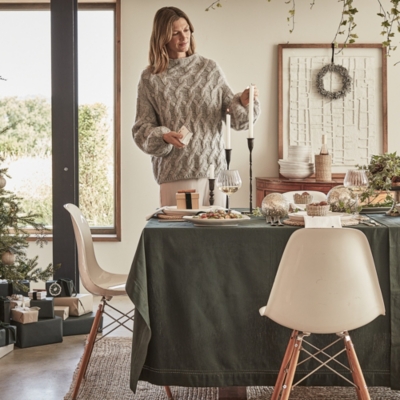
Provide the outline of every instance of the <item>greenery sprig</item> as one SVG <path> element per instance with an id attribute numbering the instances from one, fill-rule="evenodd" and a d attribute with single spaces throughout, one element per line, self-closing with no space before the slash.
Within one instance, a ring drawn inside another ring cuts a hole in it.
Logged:
<path id="1" fill-rule="evenodd" d="M 400 4 L 400 0 L 390 0 L 392 7 L 390 11 L 386 12 L 380 0 L 377 0 L 380 6 L 380 11 L 377 15 L 381 17 L 383 20 L 381 23 L 382 28 L 381 35 L 385 37 L 385 39 L 382 44 L 387 48 L 387 55 L 390 56 L 390 52 L 396 50 L 397 46 L 393 46 L 392 40 L 395 35 L 394 31 L 393 33 L 395 23 L 397 26 L 397 32 L 400 32 L 400 13 L 399 8 Z"/>
<path id="2" fill-rule="evenodd" d="M 382 4 L 381 0 L 377 0 L 380 12 L 377 15 L 384 19 L 381 23 L 382 30 L 380 34 L 386 37 L 382 42 L 382 46 L 387 47 L 387 54 L 389 55 L 390 51 L 395 51 L 397 46 L 393 45 L 393 39 L 395 36 L 395 32 L 400 33 L 400 0 L 390 0 L 391 5 L 390 10 L 386 11 Z M 355 0 L 336 0 L 343 3 L 343 5 L 339 25 L 334 37 L 333 43 L 337 44 L 338 37 L 341 35 L 345 35 L 342 48 L 338 52 L 340 52 L 349 44 L 355 43 L 359 36 L 355 32 L 356 25 L 355 16 L 358 12 L 358 9 L 354 6 Z M 288 13 L 287 21 L 292 23 L 289 29 L 290 34 L 294 31 L 295 24 L 296 6 L 295 0 L 282 0 L 290 6 Z M 218 0 L 213 2 L 210 6 L 206 8 L 206 11 L 213 9 L 222 7 L 222 1 Z M 311 0 L 310 5 L 310 9 L 312 9 L 316 3 L 317 0 Z M 270 3 L 272 0 L 268 0 Z"/>

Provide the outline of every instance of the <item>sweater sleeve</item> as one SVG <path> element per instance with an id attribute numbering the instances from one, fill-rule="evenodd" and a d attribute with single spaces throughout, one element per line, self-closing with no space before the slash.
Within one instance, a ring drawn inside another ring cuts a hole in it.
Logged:
<path id="1" fill-rule="evenodd" d="M 133 138 L 138 147 L 144 152 L 155 157 L 162 157 L 167 155 L 172 151 L 173 147 L 172 145 L 165 142 L 162 137 L 164 133 L 170 132 L 169 128 L 163 126 L 159 126 L 157 115 L 155 110 L 150 100 L 150 89 L 146 83 L 147 83 L 142 74 L 142 76 L 138 85 L 138 91 L 135 123 L 132 129 Z"/>

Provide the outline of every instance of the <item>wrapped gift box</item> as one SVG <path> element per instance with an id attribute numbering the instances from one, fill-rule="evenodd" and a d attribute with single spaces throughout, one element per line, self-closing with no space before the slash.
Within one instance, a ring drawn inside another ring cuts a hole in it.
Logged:
<path id="1" fill-rule="evenodd" d="M 39 319 L 48 318 L 54 318 L 55 315 L 54 310 L 54 298 L 51 297 L 40 300 L 36 300 L 32 299 L 30 301 L 30 307 L 38 307 L 39 309 L 39 313 L 38 317 Z"/>
<path id="2" fill-rule="evenodd" d="M 10 321 L 10 315 L 11 305 L 10 300 L 6 297 L 0 297 L 0 322 L 9 323 Z"/>
<path id="3" fill-rule="evenodd" d="M 66 336 L 76 335 L 83 334 L 89 334 L 95 317 L 95 313 L 91 312 L 90 314 L 86 314 L 78 317 L 71 317 L 63 321 L 63 335 Z M 99 332 L 103 331 L 102 330 L 103 324 L 103 316 L 99 326 Z"/>
<path id="4" fill-rule="evenodd" d="M 199 195 L 200 194 L 189 191 L 181 191 L 177 193 L 176 194 L 177 209 L 199 209 Z"/>
<path id="5" fill-rule="evenodd" d="M 26 291 L 22 290 L 18 288 L 14 285 L 13 286 L 13 294 L 19 294 L 25 296 L 23 297 L 28 297 L 28 294 L 30 286 L 30 281 L 28 280 L 22 280 L 17 282 L 20 284 L 24 285 L 29 289 Z"/>
<path id="6" fill-rule="evenodd" d="M 7 323 L 0 323 L 0 343 L 0 347 L 6 345 L 15 344 L 17 335 L 16 331 L 16 327 Z M 2 345 L 3 341 L 2 339 L 4 336 L 5 333 L 5 341 Z"/>
<path id="7" fill-rule="evenodd" d="M 79 316 L 93 312 L 93 295 L 89 294 L 77 294 L 76 296 L 70 297 L 54 297 L 54 306 L 69 306 L 69 316 Z"/>
<path id="8" fill-rule="evenodd" d="M 54 306 L 54 312 L 56 316 L 58 316 L 64 320 L 68 318 L 69 316 L 69 306 Z"/>
<path id="9" fill-rule="evenodd" d="M 9 296 L 10 302 L 10 309 L 12 310 L 13 308 L 20 307 L 24 307 L 29 305 L 29 298 L 26 298 L 21 295 L 17 295 L 13 294 L 10 298 Z"/>
<path id="10" fill-rule="evenodd" d="M 10 282 L 5 281 L 7 280 L 0 280 L 0 297 L 4 297 L 11 296 L 13 292 L 13 284 Z"/>
<path id="11" fill-rule="evenodd" d="M 12 344 L 2 347 L 0 347 L 0 359 L 14 350 L 14 344 Z"/>
<path id="12" fill-rule="evenodd" d="M 0 348 L 6 346 L 6 330 L 4 328 L 0 328 Z"/>
<path id="13" fill-rule="evenodd" d="M 32 291 L 28 293 L 28 297 L 31 299 L 36 300 L 41 300 L 46 298 L 47 296 L 47 292 L 45 291 Z"/>
<path id="14" fill-rule="evenodd" d="M 16 346 L 23 348 L 45 345 L 55 343 L 63 342 L 63 328 L 62 319 L 56 316 L 55 318 L 38 320 L 38 322 L 29 324 L 22 324 L 13 320 L 11 324 L 16 326 L 17 330 L 17 337 Z"/>
<path id="15" fill-rule="evenodd" d="M 33 308 L 25 307 L 17 307 L 11 310 L 11 315 L 12 321 L 14 321 L 23 324 L 29 324 L 34 323 L 38 321 L 39 309 L 38 307 L 31 307 Z"/>

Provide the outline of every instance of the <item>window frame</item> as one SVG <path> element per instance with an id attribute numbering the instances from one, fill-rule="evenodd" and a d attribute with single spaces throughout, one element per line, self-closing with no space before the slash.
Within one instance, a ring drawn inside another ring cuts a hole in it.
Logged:
<path id="1" fill-rule="evenodd" d="M 121 241 L 121 0 L 78 0 L 78 10 L 114 10 L 114 116 L 114 208 L 114 227 L 91 227 L 92 236 L 94 241 Z M 34 1 L 28 0 L 12 3 L 2 0 L 0 0 L 0 11 L 35 11 L 50 10 L 50 0 Z M 38 232 L 32 229 L 26 229 L 32 236 L 27 240 L 34 241 Z M 52 234 L 48 234 L 47 237 L 51 242 Z M 53 157 L 58 155 L 53 153 Z"/>

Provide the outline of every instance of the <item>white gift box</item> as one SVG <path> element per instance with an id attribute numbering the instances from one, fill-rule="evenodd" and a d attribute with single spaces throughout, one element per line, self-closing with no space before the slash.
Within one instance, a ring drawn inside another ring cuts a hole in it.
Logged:
<path id="1" fill-rule="evenodd" d="M 5 346 L 0 347 L 0 359 L 14 350 L 14 344 L 10 344 Z"/>
<path id="2" fill-rule="evenodd" d="M 32 291 L 28 292 L 29 299 L 34 299 L 36 295 L 36 298 L 38 300 L 45 299 L 47 296 L 47 292 L 45 291 Z"/>

